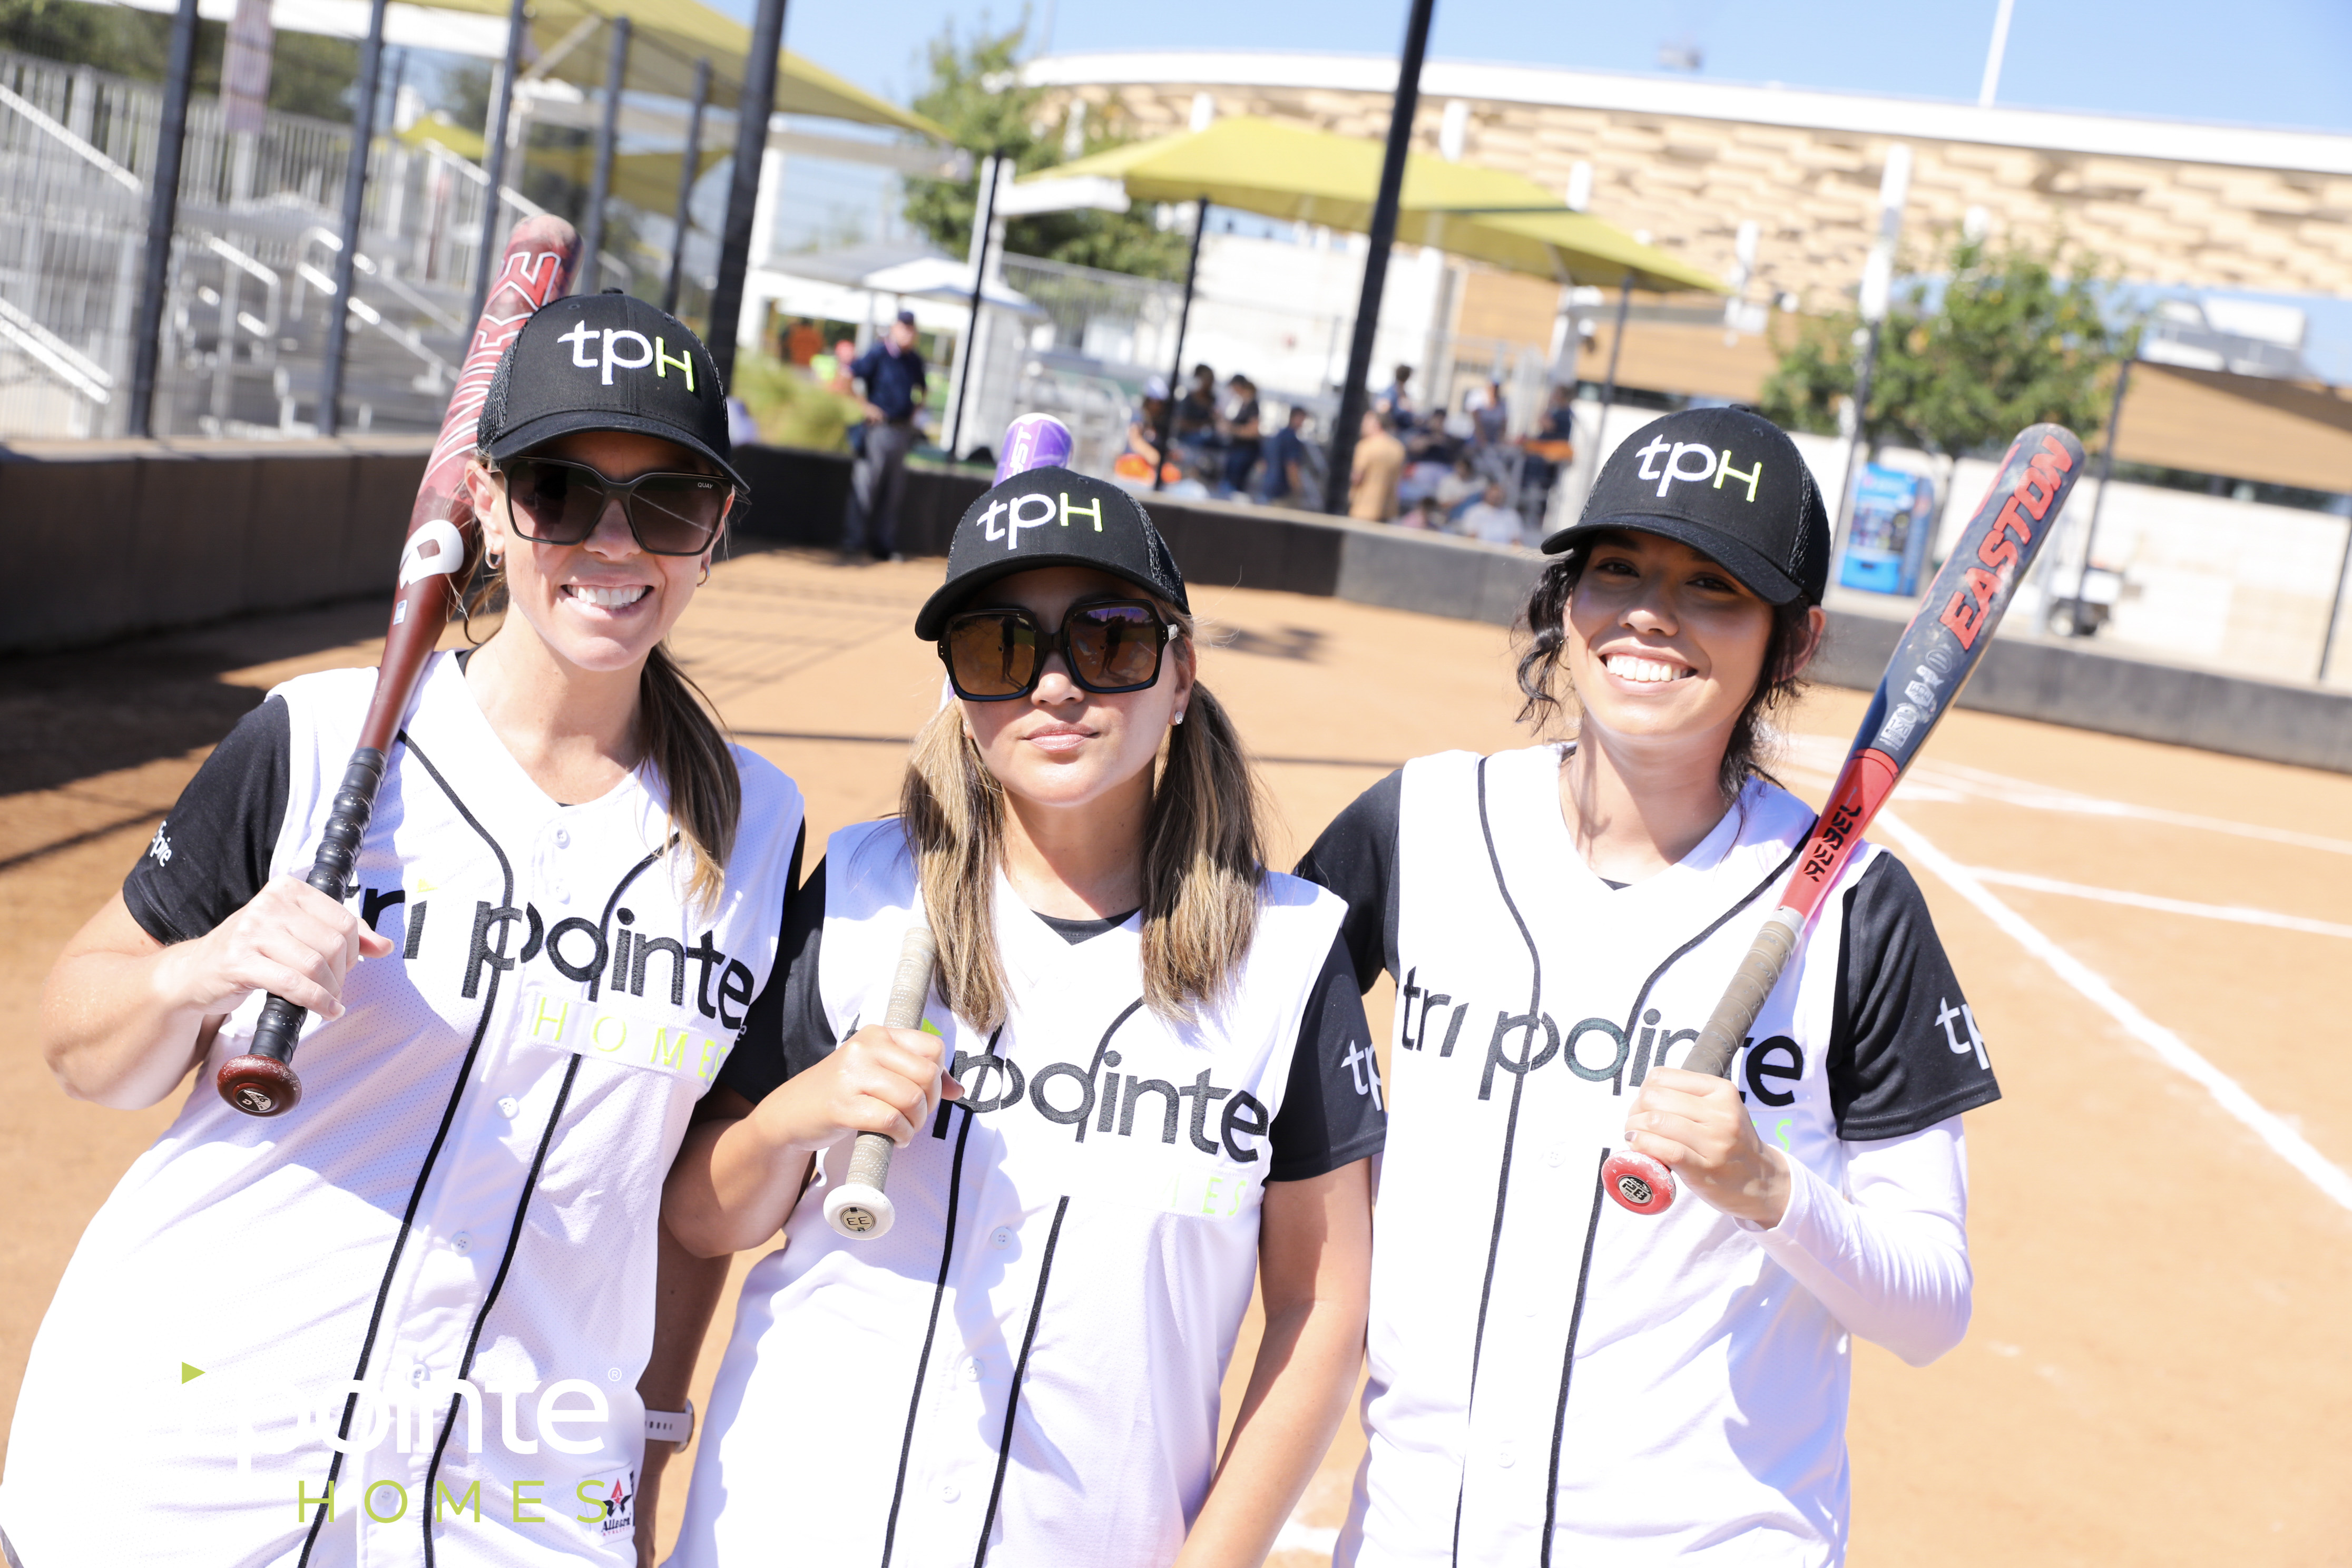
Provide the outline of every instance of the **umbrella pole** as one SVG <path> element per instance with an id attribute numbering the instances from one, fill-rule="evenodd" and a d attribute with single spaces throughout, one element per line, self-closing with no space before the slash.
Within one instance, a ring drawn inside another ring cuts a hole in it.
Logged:
<path id="1" fill-rule="evenodd" d="M 1630 298 L 1634 275 L 1630 270 L 1622 281 L 1619 304 L 1612 333 L 1611 352 L 1591 445 L 1591 458 L 1585 487 L 1587 496 L 1596 478 L 1607 422 L 1614 401 L 1621 352 L 1630 312 Z"/>
<path id="2" fill-rule="evenodd" d="M 2084 543 L 2069 616 L 2070 635 L 2079 637 L 2084 634 L 2083 605 L 2098 528 L 2111 479 L 2121 415 L 2132 365 L 2137 360 L 2137 349 L 2133 357 L 2120 363 L 2102 450 L 2100 483 L 2086 529 Z M 2328 647 L 2324 641 L 2320 673 L 2324 676 Z M 2327 641 L 2332 642 L 2335 616 L 2332 605 Z M 2352 554 L 2352 542 L 2347 542 L 2347 552 Z"/>
<path id="3" fill-rule="evenodd" d="M 1156 493 L 1164 488 L 1164 471 L 1168 462 L 1172 437 L 1173 415 L 1181 379 L 1184 343 L 1189 325 L 1189 313 L 1195 289 L 1199 254 L 1210 204 L 1205 195 L 1198 201 L 1195 225 L 1191 243 L 1171 365 L 1156 442 L 1159 457 L 1154 468 L 1152 489 Z"/>
<path id="4" fill-rule="evenodd" d="M 973 271 L 966 332 L 958 357 L 958 378 L 954 407 L 946 449 L 951 462 L 959 450 L 972 362 L 978 347 L 980 320 L 997 184 L 1002 165 L 1000 153 L 992 153 L 984 160 L 975 204 L 973 246 Z"/>
<path id="5" fill-rule="evenodd" d="M 1394 241 L 1403 176 L 1412 137 L 1423 58 L 1433 9 L 1433 0 L 1412 0 L 1401 60 L 1381 179 L 1368 239 L 1368 248 L 1348 373 L 1332 436 L 1325 499 L 1326 513 L 1341 513 L 1347 509 L 1354 453 L 1364 407 L 1390 251 Z"/>
<path id="6" fill-rule="evenodd" d="M 598 132 L 591 189 L 584 219 L 581 260 L 576 285 L 580 292 L 595 293 L 602 282 L 598 258 L 602 251 L 617 135 L 617 117 L 627 66 L 633 23 L 627 15 L 614 17 L 602 116 Z"/>
<path id="7" fill-rule="evenodd" d="M 738 99 L 736 147 L 715 287 L 712 293 L 706 344 L 710 349 L 722 385 L 731 384 L 758 200 L 761 168 L 766 153 L 787 0 L 760 0 Z"/>
<path id="8" fill-rule="evenodd" d="M 508 37 L 486 138 L 485 160 L 486 185 L 484 212 L 472 306 L 467 320 L 478 321 L 503 252 L 500 224 L 508 132 L 515 79 L 521 66 L 521 51 L 529 26 L 526 0 L 512 0 Z"/>
<path id="9" fill-rule="evenodd" d="M 708 56 L 697 60 L 694 89 L 682 159 L 679 186 L 674 226 L 673 250 L 663 296 L 663 310 L 675 317 L 677 313 L 683 275 L 687 237 L 689 229 L 691 195 L 699 175 L 699 154 L 704 117 L 709 93 L 712 68 Z"/>
<path id="10" fill-rule="evenodd" d="M 356 83 L 352 138 L 342 195 L 341 242 L 333 268 L 334 296 L 330 310 L 323 364 L 323 381 L 317 416 L 317 430 L 321 437 L 335 437 L 340 431 L 340 404 L 344 384 L 348 332 L 370 149 L 373 139 L 385 16 L 385 0 L 373 0 L 369 28 L 362 44 Z"/>

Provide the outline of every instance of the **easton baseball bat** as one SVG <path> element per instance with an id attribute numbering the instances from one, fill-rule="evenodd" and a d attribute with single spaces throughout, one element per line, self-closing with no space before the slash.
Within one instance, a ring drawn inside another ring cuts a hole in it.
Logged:
<path id="1" fill-rule="evenodd" d="M 1769 915 L 1683 1066 L 1688 1070 L 1725 1077 L 1815 911 L 1851 858 L 1865 829 L 1976 669 L 2014 591 L 2053 528 L 2083 464 L 2083 448 L 2073 433 L 2055 424 L 2038 424 L 2020 433 L 1897 644 L 1822 815 L 1817 818 L 1778 907 Z M 1614 1202 L 1635 1214 L 1657 1215 L 1672 1205 L 1678 1189 L 1669 1167 L 1649 1155 L 1621 1147 L 1603 1164 L 1603 1184 Z"/>
<path id="2" fill-rule="evenodd" d="M 373 694 L 353 752 L 331 808 L 307 882 L 331 899 L 341 901 L 385 772 L 388 754 L 427 660 L 461 595 L 474 520 L 465 481 L 466 466 L 475 449 L 478 417 L 499 363 L 520 327 L 540 307 L 567 293 L 579 254 L 579 236 L 561 218 L 541 214 L 516 225 L 478 323 L 414 506 L 398 570 L 396 595 Z M 273 994 L 265 1004 L 249 1051 L 224 1063 L 216 1077 L 217 1090 L 236 1110 L 259 1118 L 280 1115 L 299 1102 L 302 1087 L 291 1065 L 306 1011 Z"/>
<path id="3" fill-rule="evenodd" d="M 887 1233 L 895 1220 L 895 1211 L 886 1189 L 894 1144 L 887 1135 L 861 1131 L 855 1140 L 845 1182 L 829 1191 L 824 1205 L 824 1218 L 836 1233 L 852 1239 L 877 1239 Z M 927 925 L 918 922 L 906 931 L 883 1022 L 887 1028 L 910 1029 L 919 1026 L 931 983 L 936 956 L 935 942 Z"/>

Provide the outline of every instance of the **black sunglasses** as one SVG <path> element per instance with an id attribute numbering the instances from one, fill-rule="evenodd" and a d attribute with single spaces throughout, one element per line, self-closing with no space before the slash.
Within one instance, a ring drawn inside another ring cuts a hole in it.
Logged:
<path id="1" fill-rule="evenodd" d="M 648 553 L 680 556 L 698 555 L 709 547 L 728 513 L 736 491 L 723 478 L 692 473 L 656 472 L 617 481 L 585 465 L 557 458 L 524 457 L 504 465 L 510 528 L 522 538 L 537 542 L 576 546 L 594 533 L 607 505 L 617 499 L 635 542 Z"/>
<path id="2" fill-rule="evenodd" d="M 1180 635 L 1180 628 L 1163 619 L 1156 605 L 1141 600 L 1109 600 L 1074 605 L 1056 631 L 1048 632 L 1034 614 L 1020 608 L 982 609 L 952 616 L 943 629 L 937 645 L 954 692 L 965 700 L 990 701 L 1017 699 L 1034 692 L 1041 681 L 1047 658 L 1058 650 L 1076 685 L 1096 694 L 1117 694 L 1150 688 L 1160 677 L 1163 649 Z"/>

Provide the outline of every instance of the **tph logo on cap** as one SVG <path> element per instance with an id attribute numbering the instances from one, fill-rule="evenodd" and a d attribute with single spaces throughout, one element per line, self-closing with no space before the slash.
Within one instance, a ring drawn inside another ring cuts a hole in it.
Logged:
<path id="1" fill-rule="evenodd" d="M 672 356 L 663 335 L 651 336 L 631 328 L 592 328 L 584 319 L 576 322 L 555 341 L 571 346 L 572 367 L 583 370 L 601 370 L 602 385 L 614 385 L 614 370 L 637 371 L 652 366 L 657 378 L 666 378 L 674 367 L 683 378 L 683 390 L 690 394 L 696 390 L 694 357 L 687 343 L 680 343 L 678 353 Z"/>
<path id="2" fill-rule="evenodd" d="M 1678 441 L 1670 443 L 1664 435 L 1659 435 L 1636 451 L 1641 480 L 1657 480 L 1656 495 L 1662 499 L 1667 497 L 1669 487 L 1677 482 L 1711 483 L 1713 489 L 1723 489 L 1726 479 L 1744 481 L 1747 501 L 1754 504 L 1765 468 L 1760 456 L 1745 474 L 1733 468 L 1733 452 L 1728 447 L 1719 451 L 1709 444 Z M 1685 458 L 1696 458 L 1696 467 L 1686 466 Z"/>
<path id="3" fill-rule="evenodd" d="M 1096 533 L 1104 531 L 1101 497 L 1074 505 L 1066 489 L 1057 492 L 1035 491 L 992 499 L 981 514 L 982 538 L 991 542 L 1003 541 L 1007 551 L 1019 549 L 1021 530 L 1055 523 L 1067 528 L 1075 518 L 1089 521 Z"/>

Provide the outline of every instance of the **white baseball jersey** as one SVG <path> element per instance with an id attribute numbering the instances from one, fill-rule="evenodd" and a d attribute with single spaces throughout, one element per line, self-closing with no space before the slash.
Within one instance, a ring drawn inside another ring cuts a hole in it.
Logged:
<path id="1" fill-rule="evenodd" d="M 701 1440 L 677 1563 L 690 1568 L 783 1560 L 830 1564 L 1161 1565 L 1172 1560 L 1206 1494 L 1215 1459 L 1220 1382 L 1255 1278 L 1264 1184 L 1331 1170 L 1376 1150 L 1381 1127 L 1360 1001 L 1338 936 L 1340 901 L 1309 883 L 1269 874 L 1255 941 L 1227 998 L 1191 1026 L 1171 1025 L 1142 1004 L 1140 922 L 1133 919 L 1074 944 L 1024 906 L 1000 874 L 994 921 L 1012 995 L 1008 1022 L 982 1035 L 934 1001 L 926 1015 L 966 1092 L 895 1157 L 888 1179 L 895 1226 L 879 1240 L 843 1240 L 823 1220 L 820 1191 L 805 1193 L 785 1228 L 789 1245 L 758 1263 L 747 1279 Z M 915 870 L 898 824 L 845 829 L 829 846 L 816 979 L 822 1016 L 787 1034 L 772 1082 L 881 1015 L 916 900 Z M 1300 1062 L 1294 1053 L 1340 1047 L 1312 1016 L 1327 1005 L 1354 1022 L 1339 1060 Z M 823 1180 L 844 1179 L 848 1139 L 821 1156 Z M 807 950 L 787 936 L 796 984 Z"/>
<path id="2" fill-rule="evenodd" d="M 1759 780 L 1682 862 L 1640 883 L 1612 889 L 1578 855 L 1559 804 L 1559 747 L 1543 746 L 1485 758 L 1456 752 L 1417 760 L 1360 800 L 1318 842 L 1302 870 L 1347 892 L 1360 973 L 1391 966 L 1400 984 L 1391 1068 L 1393 1118 L 1379 1195 L 1365 1422 L 1370 1447 L 1337 1563 L 1360 1565 L 1622 1563 L 1693 1557 L 1732 1563 L 1827 1563 L 1842 1555 L 1848 1498 L 1843 1431 L 1849 1377 L 1846 1330 L 1742 1226 L 1687 1194 L 1661 1217 L 1638 1217 L 1603 1201 L 1599 1170 L 1648 1070 L 1685 1055 L 1778 895 L 1814 814 L 1794 796 Z M 1731 1074 L 1762 1137 L 1838 1188 L 1853 1141 L 1902 1138 L 1997 1096 L 1981 1042 L 1912 885 L 1899 866 L 1865 844 L 1834 889 L 1762 1013 Z"/>
<path id="3" fill-rule="evenodd" d="M 233 1111 L 214 1089 L 215 1069 L 249 1040 L 259 999 L 231 1016 L 169 1131 L 134 1163 L 86 1231 L 41 1328 L 14 1416 L 0 1527 L 34 1568 L 136 1564 L 634 1564 L 633 1512 L 644 1419 L 635 1386 L 651 1345 L 659 1190 L 693 1106 L 713 1080 L 772 963 L 803 810 L 797 790 L 769 763 L 739 752 L 744 812 L 723 895 L 715 910 L 689 910 L 661 795 L 644 770 L 594 802 L 559 805 L 520 771 L 444 655 L 429 665 L 356 863 L 354 900 L 397 951 L 351 971 L 341 1020 L 309 1026 L 296 1064 L 306 1091 L 296 1109 L 267 1121 Z M 375 681 L 372 670 L 342 670 L 289 681 L 208 761 L 125 889 L 135 915 L 161 940 L 192 938 L 248 898 L 258 879 L 306 868 Z M 236 844 L 222 827 L 275 793 L 285 804 L 275 838 Z M 248 860 L 251 886 L 221 899 Z"/>

